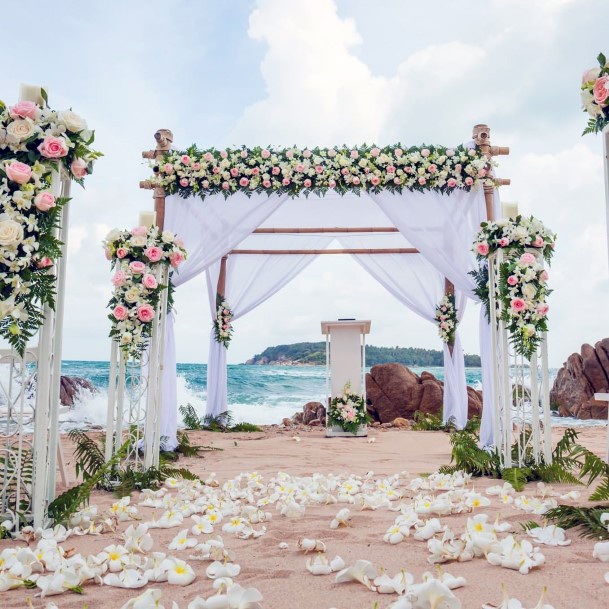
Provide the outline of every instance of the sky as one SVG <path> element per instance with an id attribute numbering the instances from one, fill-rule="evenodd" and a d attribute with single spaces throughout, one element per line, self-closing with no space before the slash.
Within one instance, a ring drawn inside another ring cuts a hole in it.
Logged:
<path id="1" fill-rule="evenodd" d="M 500 157 L 496 175 L 513 180 L 499 192 L 503 201 L 518 201 L 522 213 L 534 214 L 559 235 L 551 273 L 549 365 L 558 366 L 583 344 L 608 336 L 609 283 L 601 137 L 580 135 L 587 119 L 580 107 L 579 90 L 582 70 L 595 66 L 599 51 L 608 52 L 609 1 L 604 0 L 436 0 L 433 4 L 408 0 L 319 0 L 167 1 L 147 0 L 90 2 L 55 0 L 51 19 L 61 26 L 61 35 L 44 36 L 37 42 L 20 28 L 3 27 L 3 66 L 0 75 L 0 98 L 9 104 L 17 100 L 20 83 L 45 85 L 53 109 L 73 108 L 96 132 L 95 147 L 104 153 L 83 190 L 75 186 L 71 206 L 63 359 L 107 359 L 110 351 L 106 305 L 110 297 L 110 270 L 100 243 L 111 227 L 128 228 L 137 224 L 139 211 L 152 208 L 151 194 L 137 186 L 150 172 L 140 152 L 154 147 L 153 133 L 159 128 L 171 128 L 176 146 L 278 145 L 389 144 L 453 144 L 470 140 L 474 123 L 489 124 L 494 144 L 511 147 L 510 157 Z M 372 319 L 370 345 L 442 348 L 434 326 L 409 312 L 348 257 L 323 255 L 274 297 L 235 323 L 235 334 L 228 353 L 228 363 L 241 363 L 270 345 L 322 339 L 319 321 L 341 317 Z M 210 319 L 203 277 L 181 286 L 176 295 L 178 362 L 206 362 Z M 478 312 L 473 304 L 466 312 L 460 331 L 465 352 L 478 353 Z"/>

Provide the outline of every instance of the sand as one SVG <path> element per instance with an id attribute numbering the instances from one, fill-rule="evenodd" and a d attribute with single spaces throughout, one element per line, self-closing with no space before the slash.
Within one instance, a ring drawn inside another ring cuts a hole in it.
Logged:
<path id="1" fill-rule="evenodd" d="M 327 544 L 329 558 L 340 555 L 348 565 L 359 559 L 366 559 L 386 569 L 392 575 L 404 568 L 419 580 L 423 572 L 434 569 L 427 561 L 427 544 L 410 538 L 397 545 L 384 544 L 382 537 L 397 514 L 384 509 L 360 511 L 352 508 L 353 517 L 350 528 L 331 530 L 328 525 L 342 504 L 326 506 L 308 506 L 304 518 L 294 519 L 275 514 L 267 525 L 267 534 L 259 539 L 240 540 L 220 531 L 242 569 L 236 581 L 245 587 L 256 586 L 263 596 L 262 606 L 266 609 L 371 609 L 377 601 L 379 609 L 387 607 L 398 596 L 377 594 L 356 583 L 335 584 L 333 575 L 313 577 L 305 568 L 306 557 L 295 546 L 301 536 L 321 539 Z M 220 483 L 242 472 L 258 471 L 266 480 L 281 471 L 296 475 L 348 472 L 363 475 L 370 471 L 380 478 L 407 470 L 411 476 L 432 472 L 450 460 L 449 435 L 444 433 L 373 429 L 369 433 L 376 442 L 353 438 L 324 438 L 321 429 L 292 431 L 269 428 L 262 432 L 227 434 L 190 431 L 191 443 L 213 445 L 223 451 L 203 453 L 203 458 L 182 458 L 178 463 L 205 478 L 214 471 Z M 602 578 L 609 566 L 592 557 L 593 540 L 583 540 L 569 530 L 570 547 L 539 546 L 546 558 L 546 564 L 526 575 L 491 565 L 482 557 L 469 562 L 444 564 L 442 570 L 467 579 L 467 586 L 454 591 L 465 609 L 478 609 L 484 603 L 500 604 L 502 582 L 528 609 L 534 606 L 544 585 L 549 589 L 546 601 L 558 609 L 603 609 L 609 606 L 609 587 Z M 87 584 L 82 596 L 69 593 L 50 598 L 62 609 L 87 607 L 115 609 L 144 590 L 130 590 Z M 163 591 L 162 604 L 168 609 L 175 600 L 182 609 L 197 595 L 210 596 L 213 586 L 204 573 L 208 562 L 188 561 L 198 574 L 196 580 L 186 588 L 164 584 L 148 584 Z M 99 536 L 71 537 L 61 545 L 86 555 L 98 552 L 111 543 L 121 543 L 118 532 Z M 46 599 L 33 598 L 33 591 L 15 590 L 0 594 L 0 608 L 25 607 L 28 596 L 35 608 L 46 606 Z M 494 500 L 491 506 L 478 509 L 494 518 L 500 511 L 502 520 L 516 523 L 534 518 L 512 506 L 499 506 Z M 581 430 L 580 441 L 600 455 L 604 455 L 606 444 L 606 428 L 598 427 Z M 155 543 L 154 549 L 185 558 L 182 554 L 169 551 L 166 547 L 180 529 L 152 530 Z M 463 531 L 467 515 L 442 516 L 440 520 L 458 534 Z M 90 502 L 105 510 L 115 500 L 111 494 L 95 491 Z M 479 491 L 498 482 L 487 479 L 473 479 L 474 487 Z M 582 501 L 590 494 L 586 488 L 552 484 L 557 491 L 582 489 Z M 141 507 L 140 514 L 144 520 L 150 519 L 157 510 Z M 526 494 L 533 495 L 537 487 L 532 483 L 527 486 Z M 66 459 L 72 461 L 70 447 L 64 442 Z M 19 543 L 6 540 L 0 543 L 0 549 Z M 288 549 L 278 549 L 279 542 L 288 542 Z M 295 434 L 301 438 L 300 443 L 291 439 Z M 128 526 L 129 522 L 120 524 L 120 531 Z M 131 501 L 137 504 L 137 492 Z"/>

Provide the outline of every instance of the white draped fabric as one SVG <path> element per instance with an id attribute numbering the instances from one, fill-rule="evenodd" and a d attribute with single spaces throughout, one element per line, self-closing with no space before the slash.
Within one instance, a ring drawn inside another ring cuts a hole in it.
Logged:
<path id="1" fill-rule="evenodd" d="M 225 298 L 233 312 L 233 319 L 238 319 L 261 304 L 285 286 L 315 259 L 315 255 L 301 254 L 247 254 L 229 256 L 226 269 Z M 215 416 L 227 410 L 227 370 L 226 365 L 227 349 L 215 340 L 213 329 L 210 335 L 209 357 L 207 367 L 207 403 L 206 414 Z M 275 235 L 273 239 L 273 249 L 285 249 L 288 242 L 293 249 L 325 249 L 335 237 L 325 235 Z M 217 262 L 206 271 L 209 301 L 213 320 L 216 314 L 216 290 L 221 263 Z M 253 235 L 240 245 L 248 249 L 263 249 L 265 242 L 269 240 L 267 235 Z"/>
<path id="2" fill-rule="evenodd" d="M 424 319 L 435 324 L 436 306 L 444 294 L 444 277 L 420 254 L 354 254 L 354 259 L 399 301 Z M 445 344 L 444 349 L 444 366 L 445 386 L 443 402 L 443 422 L 453 419 L 457 428 L 463 428 L 467 421 L 467 390 L 465 378 L 464 358 L 457 330 L 453 356 Z M 362 248 L 366 246 L 366 236 L 345 236 L 338 239 L 344 247 Z M 460 318 L 464 311 L 466 300 L 458 291 L 456 298 Z M 404 245 L 390 242 L 389 247 Z"/>

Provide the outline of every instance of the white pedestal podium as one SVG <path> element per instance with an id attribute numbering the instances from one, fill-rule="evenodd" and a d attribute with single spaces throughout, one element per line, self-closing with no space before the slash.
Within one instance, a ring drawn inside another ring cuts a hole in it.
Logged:
<path id="1" fill-rule="evenodd" d="M 326 391 L 328 398 L 326 407 L 329 407 L 330 400 L 334 397 L 342 395 L 346 384 L 350 383 L 352 393 L 363 396 L 365 401 L 365 337 L 370 331 L 371 320 L 355 320 L 321 321 L 322 334 L 326 335 Z M 364 424 L 356 434 L 345 432 L 339 427 L 326 425 L 326 437 L 340 437 L 367 436 L 367 428 Z"/>

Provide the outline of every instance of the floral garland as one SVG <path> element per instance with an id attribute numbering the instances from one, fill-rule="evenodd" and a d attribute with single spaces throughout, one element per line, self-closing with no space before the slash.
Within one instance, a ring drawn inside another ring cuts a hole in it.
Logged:
<path id="1" fill-rule="evenodd" d="M 549 308 L 546 299 L 551 292 L 546 283 L 549 276 L 543 265 L 544 260 L 549 263 L 553 254 L 556 236 L 544 226 L 542 222 L 532 217 L 528 218 L 517 216 L 516 220 L 504 219 L 494 222 L 482 223 L 473 248 L 480 265 L 480 270 L 472 273 L 477 283 L 476 293 L 489 310 L 488 258 L 500 249 L 504 251 L 504 259 L 499 268 L 497 301 L 500 317 L 507 325 L 511 341 L 517 353 L 529 359 L 536 350 L 541 341 L 542 333 L 547 331 L 547 315 Z"/>
<path id="2" fill-rule="evenodd" d="M 157 226 L 150 227 L 140 226 L 129 231 L 114 229 L 109 233 L 103 243 L 106 256 L 115 272 L 112 281 L 114 288 L 112 297 L 108 305 L 112 312 L 108 316 L 112 324 L 110 336 L 119 342 L 120 347 L 129 356 L 138 359 L 147 346 L 151 333 L 155 310 L 163 290 L 171 286 L 159 284 L 155 272 L 161 264 L 169 263 L 175 270 L 186 258 L 186 251 L 181 240 L 169 231 L 160 232 Z"/>
<path id="3" fill-rule="evenodd" d="M 24 353 L 28 341 L 44 322 L 43 306 L 54 307 L 56 281 L 53 266 L 61 254 L 62 243 L 55 237 L 54 232 L 58 225 L 62 207 L 69 201 L 65 198 L 59 198 L 51 191 L 53 170 L 58 170 L 60 163 L 68 169 L 71 177 L 82 185 L 86 175 L 92 172 L 93 162 L 102 155 L 90 148 L 94 138 L 84 119 L 71 111 L 55 111 L 26 100 L 8 107 L 0 100 L 0 336 L 8 341 L 20 354 Z"/>
<path id="4" fill-rule="evenodd" d="M 582 77 L 582 92 L 581 96 L 582 100 L 582 107 L 590 116 L 587 126 L 582 135 L 601 132 L 609 122 L 609 64 L 604 54 L 600 53 L 597 58 L 599 64 L 599 68 L 592 68 L 585 71 Z"/>
<path id="5" fill-rule="evenodd" d="M 233 329 L 232 325 L 233 313 L 229 305 L 225 300 L 221 300 L 217 305 L 216 318 L 213 323 L 215 335 L 215 340 L 228 348 L 232 337 Z"/>
<path id="6" fill-rule="evenodd" d="M 458 189 L 469 190 L 481 182 L 495 184 L 489 174 L 490 160 L 476 148 L 431 146 L 403 148 L 398 145 L 383 147 L 364 145 L 352 148 L 346 146 L 330 148 L 301 149 L 296 147 L 277 149 L 259 147 L 218 150 L 214 148 L 202 151 L 193 146 L 185 151 L 173 151 L 152 163 L 155 174 L 152 180 L 155 184 L 163 187 L 170 193 L 176 193 L 185 198 L 196 194 L 202 198 L 211 194 L 222 193 L 227 197 L 234 193 L 286 193 L 294 196 L 300 193 L 323 195 L 328 189 L 341 193 L 367 191 L 377 193 L 387 189 L 392 192 L 433 190 L 447 194 Z"/>
<path id="7" fill-rule="evenodd" d="M 442 341 L 449 344 L 454 344 L 456 328 L 458 324 L 457 313 L 455 305 L 455 298 L 453 294 L 446 294 L 436 307 L 436 311 L 435 318 L 438 323 L 438 327 L 439 335 Z"/>
<path id="8" fill-rule="evenodd" d="M 361 395 L 351 393 L 350 383 L 346 383 L 342 395 L 335 397 L 331 400 L 327 415 L 329 424 L 341 427 L 343 431 L 356 434 L 360 426 L 365 424 L 369 421 L 369 417 L 364 399 Z"/>

